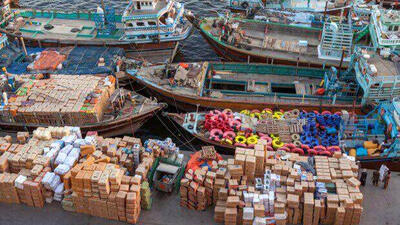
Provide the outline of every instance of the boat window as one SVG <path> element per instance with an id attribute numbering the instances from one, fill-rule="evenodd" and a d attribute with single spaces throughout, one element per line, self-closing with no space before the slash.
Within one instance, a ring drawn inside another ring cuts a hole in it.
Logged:
<path id="1" fill-rule="evenodd" d="M 156 22 L 152 21 L 148 21 L 148 24 L 151 26 L 155 26 L 156 24 Z"/>
<path id="2" fill-rule="evenodd" d="M 147 36 L 145 35 L 139 35 L 138 38 L 141 39 L 146 39 Z"/>
<path id="3" fill-rule="evenodd" d="M 273 84 L 272 82 L 271 87 L 271 91 L 275 93 L 283 93 L 292 94 L 296 94 L 296 89 L 294 84 Z"/>
<path id="4" fill-rule="evenodd" d="M 168 17 L 168 12 L 167 12 L 163 14 L 159 19 L 160 22 L 165 25 L 166 24 L 166 20 Z"/>
<path id="5" fill-rule="evenodd" d="M 213 81 L 212 84 L 211 89 L 222 90 L 240 91 L 246 91 L 246 84 L 244 83 L 235 83 L 223 82 Z"/>
<path id="6" fill-rule="evenodd" d="M 138 7 L 136 7 L 139 11 L 141 8 L 140 2 L 137 2 L 136 6 Z"/>
<path id="7" fill-rule="evenodd" d="M 131 23 L 126 23 L 126 26 L 129 27 L 133 27 L 133 24 Z"/>
<path id="8" fill-rule="evenodd" d="M 137 24 L 136 22 L 137 26 L 144 26 L 145 25 L 144 22 L 137 22 Z"/>

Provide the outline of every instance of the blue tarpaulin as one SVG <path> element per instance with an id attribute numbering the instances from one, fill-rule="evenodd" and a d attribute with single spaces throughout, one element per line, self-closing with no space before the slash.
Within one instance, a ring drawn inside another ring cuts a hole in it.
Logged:
<path id="1" fill-rule="evenodd" d="M 125 54 L 124 50 L 120 48 L 94 47 L 68 47 L 64 48 L 51 48 L 47 49 L 41 48 L 27 48 L 28 55 L 35 54 L 41 52 L 45 50 L 54 50 L 66 55 L 67 56 L 66 60 L 62 62 L 62 69 L 56 70 L 39 70 L 28 70 L 27 68 L 30 62 L 25 62 L 25 60 L 12 63 L 11 65 L 7 67 L 8 72 L 15 74 L 43 73 L 58 74 L 69 74 L 73 75 L 86 74 L 110 74 L 114 72 L 116 64 L 115 58 L 118 56 L 124 56 Z M 104 62 L 105 66 L 98 66 L 99 58 L 104 58 Z"/>

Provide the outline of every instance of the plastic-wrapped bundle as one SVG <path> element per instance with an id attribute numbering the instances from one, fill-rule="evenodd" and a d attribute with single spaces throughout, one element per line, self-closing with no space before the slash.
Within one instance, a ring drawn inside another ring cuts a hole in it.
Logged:
<path id="1" fill-rule="evenodd" d="M 75 136 L 79 139 L 82 139 L 82 135 L 81 132 L 80 127 L 69 127 L 71 134 L 77 135 Z"/>
<path id="2" fill-rule="evenodd" d="M 83 139 L 79 138 L 76 140 L 75 141 L 73 145 L 74 148 L 80 148 L 80 146 L 85 145 L 86 145 L 86 141 Z"/>
<path id="3" fill-rule="evenodd" d="M 57 149 L 57 151 L 63 148 L 65 145 L 64 141 L 60 140 L 57 140 L 51 144 L 50 147 L 54 149 Z"/>
<path id="4" fill-rule="evenodd" d="M 95 136 L 86 136 L 85 139 L 84 139 L 87 144 L 96 145 L 96 140 Z"/>
<path id="5" fill-rule="evenodd" d="M 56 188 L 61 182 L 60 176 L 59 175 L 55 175 L 51 183 L 50 184 L 50 189 L 54 191 Z"/>
<path id="6" fill-rule="evenodd" d="M 55 192 L 54 196 L 54 200 L 58 201 L 62 201 L 63 197 L 64 188 L 64 184 L 63 183 L 59 183 L 61 184 L 58 184 L 54 191 Z"/>
<path id="7" fill-rule="evenodd" d="M 45 154 L 45 156 L 49 157 L 51 161 L 51 163 L 53 163 L 55 158 L 56 158 L 58 151 L 57 149 L 53 148 L 51 148 L 50 151 Z"/>
<path id="8" fill-rule="evenodd" d="M 24 185 L 23 184 L 27 179 L 27 177 L 22 175 L 19 175 L 15 181 L 14 185 L 16 185 L 14 186 L 20 189 L 24 189 Z"/>
<path id="9" fill-rule="evenodd" d="M 69 152 L 68 156 L 78 159 L 80 154 L 80 148 L 74 148 Z"/>
<path id="10" fill-rule="evenodd" d="M 61 149 L 59 153 L 63 153 L 67 155 L 68 155 L 73 148 L 74 147 L 70 144 L 67 145 L 63 148 Z"/>
<path id="11" fill-rule="evenodd" d="M 45 147 L 44 149 L 43 147 L 43 154 L 45 155 L 49 152 L 50 152 L 51 149 L 49 147 Z"/>
<path id="12" fill-rule="evenodd" d="M 50 189 L 51 189 L 50 186 L 50 185 L 54 179 L 54 177 L 57 175 L 52 172 L 47 172 L 44 176 L 42 180 L 42 184 L 43 184 L 45 188 Z"/>
<path id="13" fill-rule="evenodd" d="M 70 166 L 68 167 L 73 167 L 74 165 L 77 160 L 78 159 L 74 156 L 69 156 L 65 159 L 64 164 Z"/>
<path id="14" fill-rule="evenodd" d="M 70 169 L 70 166 L 66 164 L 60 164 L 55 168 L 54 172 L 59 175 L 63 175 L 67 173 Z"/>
<path id="15" fill-rule="evenodd" d="M 63 163 L 65 160 L 67 156 L 67 154 L 63 153 L 60 152 L 57 157 L 55 161 L 55 164 L 59 165 Z"/>
<path id="16" fill-rule="evenodd" d="M 65 136 L 61 139 L 65 142 L 65 145 L 72 145 L 75 141 L 77 138 L 75 135 L 67 135 L 69 136 Z"/>

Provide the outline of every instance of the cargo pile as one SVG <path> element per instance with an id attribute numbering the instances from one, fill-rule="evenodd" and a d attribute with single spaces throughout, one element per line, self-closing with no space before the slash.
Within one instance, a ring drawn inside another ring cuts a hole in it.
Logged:
<path id="1" fill-rule="evenodd" d="M 215 203 L 216 198 L 216 194 L 215 190 L 219 188 L 224 186 L 224 184 L 218 183 L 217 184 L 216 179 L 222 174 L 217 172 L 219 167 L 219 163 L 223 162 L 221 157 L 217 154 L 212 146 L 205 146 L 202 150 L 197 152 L 193 155 L 188 163 L 186 172 L 183 179 L 181 180 L 180 193 L 180 206 L 186 207 L 190 209 L 201 210 L 205 210 L 209 206 Z"/>
<path id="2" fill-rule="evenodd" d="M 2 155 L 0 157 L 0 201 L 10 203 L 21 203 L 36 207 L 44 207 L 45 202 L 59 201 L 65 210 L 131 223 L 137 223 L 140 213 L 142 201 L 147 209 L 151 204 L 151 194 L 147 181 L 147 175 L 154 162 L 154 155 L 150 152 L 145 152 L 140 139 L 126 136 L 122 138 L 104 138 L 94 134 L 82 138 L 80 129 L 76 127 L 49 127 L 47 128 L 39 128 L 33 132 L 33 137 L 29 138 L 26 132 L 17 133 L 18 143 L 14 143 L 10 136 L 0 138 L 0 147 Z M 142 192 L 145 199 L 140 198 Z"/>
<path id="3" fill-rule="evenodd" d="M 115 89 L 115 78 L 111 76 L 104 78 L 86 75 L 77 76 L 67 75 L 56 75 L 48 79 L 40 80 L 25 79 L 21 87 L 17 90 L 16 95 L 9 96 L 8 105 L 3 108 L 1 112 L 1 120 L 7 122 L 26 123 L 55 125 L 62 124 L 69 124 L 74 126 L 98 122 L 102 120 L 107 101 Z"/>
<path id="4" fill-rule="evenodd" d="M 271 109 L 257 110 L 242 110 L 240 113 L 232 112 L 229 108 L 222 111 L 214 110 L 204 114 L 204 120 L 200 116 L 200 127 L 207 138 L 213 141 L 235 146 L 239 147 L 252 148 L 261 140 L 266 140 L 268 144 L 268 151 L 282 150 L 288 152 L 293 152 L 302 155 L 322 155 L 331 156 L 336 151 L 340 151 L 339 145 L 338 134 L 339 126 L 342 119 L 342 114 L 348 117 L 348 113 L 346 111 L 334 113 L 327 111 L 321 113 L 313 112 L 307 112 L 296 109 L 288 111 L 272 111 Z M 191 122 L 197 115 L 194 113 L 189 113 L 188 117 Z M 187 129 L 192 129 L 188 126 Z"/>
<path id="5" fill-rule="evenodd" d="M 359 188 L 360 182 L 356 179 L 358 168 L 355 163 L 339 152 L 334 152 L 333 157 L 321 156 L 309 157 L 290 152 L 280 151 L 267 151 L 267 141 L 261 141 L 252 149 L 237 147 L 234 159 L 222 160 L 218 163 L 219 167 L 211 171 L 206 171 L 199 169 L 193 172 L 188 172 L 181 182 L 181 204 L 188 202 L 190 208 L 190 203 L 195 201 L 202 206 L 202 188 L 206 183 L 209 188 L 209 182 L 213 182 L 212 186 L 213 200 L 215 204 L 215 211 L 214 218 L 216 222 L 228 224 L 268 224 L 274 222 L 279 225 L 288 224 L 359 224 L 362 210 L 362 205 L 363 196 Z M 205 182 L 208 173 L 215 174 L 215 178 Z"/>

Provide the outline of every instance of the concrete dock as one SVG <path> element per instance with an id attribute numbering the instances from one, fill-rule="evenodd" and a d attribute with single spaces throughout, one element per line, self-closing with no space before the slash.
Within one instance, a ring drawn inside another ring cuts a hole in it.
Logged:
<path id="1" fill-rule="evenodd" d="M 108 224 L 122 225 L 126 223 L 99 218 L 83 214 L 67 212 L 63 210 L 58 202 L 54 202 L 51 204 L 46 204 L 44 208 L 35 208 L 24 205 L 0 203 L 0 225 L 25 225 L 27 224 L 34 225 L 110 225 Z M 364 209 L 361 222 L 361 225 L 400 225 L 400 219 L 399 208 L 400 202 L 400 173 L 392 173 L 391 181 L 387 190 L 382 189 L 382 184 L 378 187 L 373 186 L 371 179 L 373 174 L 369 170 L 367 185 L 361 188 L 364 195 L 364 200 L 363 205 Z M 213 219 L 213 207 L 208 208 L 206 211 L 199 211 L 191 210 L 179 206 L 179 195 L 175 193 L 171 194 L 153 191 L 153 202 L 152 209 L 148 211 L 142 210 L 138 224 L 145 225 L 182 225 L 186 224 L 197 225 L 207 225 L 216 224 Z"/>

